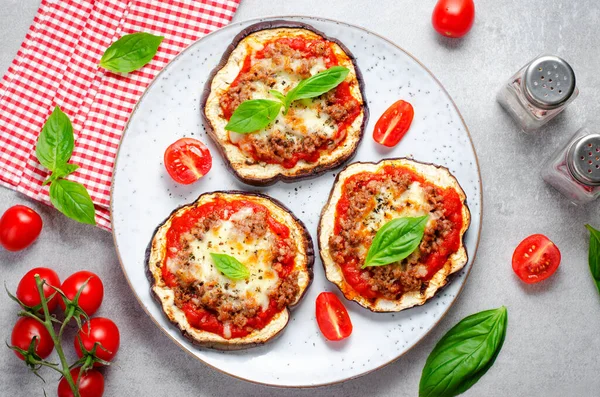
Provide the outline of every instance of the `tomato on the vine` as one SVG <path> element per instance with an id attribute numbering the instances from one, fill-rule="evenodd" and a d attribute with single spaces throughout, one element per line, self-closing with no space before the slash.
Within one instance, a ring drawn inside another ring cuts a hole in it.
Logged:
<path id="1" fill-rule="evenodd" d="M 78 390 L 81 397 L 101 397 L 104 392 L 104 376 L 97 370 L 93 369 L 89 369 L 80 376 Z M 61 377 L 57 391 L 58 397 L 73 397 L 74 395 L 66 379 Z M 80 367 L 70 369 L 70 373 L 75 383 L 76 382 L 80 372 Z"/>
<path id="2" fill-rule="evenodd" d="M 95 274 L 89 271 L 80 271 L 73 274 L 63 281 L 61 289 L 68 298 L 72 300 L 86 281 L 88 281 L 81 293 L 78 300 L 78 304 L 89 317 L 96 312 L 102 303 L 104 291 L 103 284 L 100 278 Z M 58 303 L 64 311 L 65 308 L 65 303 L 61 298 Z"/>
<path id="3" fill-rule="evenodd" d="M 181 184 L 190 184 L 196 181 L 208 173 L 212 165 L 212 157 L 207 147 L 201 142 L 192 138 L 182 138 L 170 145 L 166 150 L 164 154 L 164 163 L 167 170 L 172 179 Z"/>
<path id="4" fill-rule="evenodd" d="M 77 334 L 79 338 L 75 337 L 74 346 L 78 357 L 83 357 L 83 353 L 80 346 L 79 337 L 83 345 L 86 350 L 91 351 L 95 343 L 99 342 L 100 346 L 96 348 L 96 355 L 101 359 L 107 361 L 111 361 L 118 351 L 120 343 L 120 334 L 118 328 L 114 322 L 109 319 L 100 317 L 96 317 L 84 324 Z M 96 367 L 101 364 L 95 363 Z"/>
<path id="5" fill-rule="evenodd" d="M 323 292 L 317 297 L 316 304 L 316 317 L 319 328 L 326 339 L 333 341 L 341 340 L 349 336 L 352 332 L 353 327 L 348 312 L 344 306 L 334 293 L 330 292 Z"/>
<path id="6" fill-rule="evenodd" d="M 33 318 L 27 317 L 21 317 L 16 323 L 12 331 L 11 338 L 11 345 L 27 351 L 33 338 L 36 337 L 35 348 L 35 353 L 43 359 L 50 355 L 54 348 L 54 343 L 50 334 L 43 324 Z M 15 350 L 15 354 L 22 360 L 24 360 L 23 355 Z"/>
<path id="7" fill-rule="evenodd" d="M 15 205 L 4 212 L 0 220 L 0 244 L 6 249 L 10 251 L 19 251 L 31 245 L 38 237 L 42 229 L 42 220 L 39 214 L 29 207 L 22 205 Z"/>
<path id="8" fill-rule="evenodd" d="M 56 306 L 60 298 L 59 294 L 50 286 L 60 287 L 60 280 L 56 272 L 51 269 L 42 267 L 32 269 L 23 276 L 18 285 L 16 293 L 17 298 L 26 305 L 32 307 L 40 304 L 41 301 L 34 276 L 39 273 L 40 278 L 45 281 L 43 288 L 44 296 L 47 298 L 55 293 L 54 297 L 48 302 L 48 308 L 51 312 Z"/>
<path id="9" fill-rule="evenodd" d="M 458 38 L 467 34 L 473 25 L 475 14 L 475 8 L 473 0 L 439 0 L 434 9 L 432 16 L 432 23 L 435 30 L 442 35 L 449 37 Z"/>
<path id="10" fill-rule="evenodd" d="M 536 283 L 550 277 L 557 269 L 561 260 L 561 255 L 557 246 L 545 236 L 541 234 L 535 234 L 526 238 L 518 245 L 513 254 L 512 261 L 513 270 L 522 281 L 529 284 Z"/>

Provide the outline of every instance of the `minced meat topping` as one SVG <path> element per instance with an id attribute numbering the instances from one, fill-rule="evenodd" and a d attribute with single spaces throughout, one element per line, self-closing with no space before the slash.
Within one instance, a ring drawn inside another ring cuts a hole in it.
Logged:
<path id="1" fill-rule="evenodd" d="M 360 103 L 354 98 L 342 98 L 340 90 L 348 89 L 347 83 L 316 98 L 294 101 L 287 114 L 281 113 L 271 125 L 256 133 L 242 135 L 236 134 L 232 142 L 248 155 L 247 164 L 260 162 L 281 164 L 288 168 L 292 167 L 300 160 L 311 162 L 317 161 L 321 152 L 334 150 L 345 138 L 345 129 L 340 129 L 340 125 L 349 124 L 361 110 Z M 253 99 L 274 99 L 268 91 L 274 89 L 285 94 L 300 81 L 328 68 L 332 55 L 331 42 L 316 39 L 310 47 L 310 57 L 305 52 L 292 48 L 286 40 L 276 40 L 266 44 L 258 57 L 255 53 L 251 55 L 250 66 L 243 69 L 232 84 L 220 97 L 220 104 L 224 118 L 228 119 L 241 102 Z"/>
<path id="2" fill-rule="evenodd" d="M 422 185 L 418 182 L 412 181 L 407 173 L 386 173 L 375 179 L 371 173 L 362 173 L 348 179 L 343 189 L 350 201 L 345 216 L 339 217 L 339 231 L 328 238 L 333 260 L 341 267 L 353 262 L 360 273 L 360 278 L 369 286 L 373 296 L 394 300 L 399 299 L 402 294 L 411 291 L 421 291 L 426 289 L 428 270 L 424 264 L 424 258 L 436 251 L 455 226 L 453 222 L 448 219 L 443 206 L 443 199 L 440 190 L 430 185 Z M 430 214 L 423 238 L 418 248 L 409 256 L 399 262 L 383 266 L 376 266 L 359 269 L 364 263 L 366 255 L 374 237 L 381 226 L 394 218 L 404 216 L 419 216 Z"/>
<path id="3" fill-rule="evenodd" d="M 181 307 L 191 303 L 196 307 L 214 314 L 219 321 L 225 324 L 229 323 L 247 331 L 253 330 L 247 321 L 258 315 L 274 303 L 279 311 L 295 301 L 299 292 L 298 279 L 298 272 L 290 269 L 288 258 L 296 256 L 296 247 L 289 238 L 284 239 L 271 232 L 268 225 L 266 212 L 249 209 L 242 209 L 225 220 L 213 213 L 202 218 L 191 230 L 182 234 L 180 248 L 175 257 L 167 262 L 168 269 L 177 277 L 178 283 L 174 289 L 176 306 Z M 240 260 L 251 271 L 251 276 L 245 280 L 230 280 L 215 269 L 209 254 L 211 252 L 230 254 Z"/>

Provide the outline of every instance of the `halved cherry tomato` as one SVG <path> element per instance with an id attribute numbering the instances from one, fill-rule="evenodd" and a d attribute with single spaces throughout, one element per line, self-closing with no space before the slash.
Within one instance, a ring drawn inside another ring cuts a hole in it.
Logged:
<path id="1" fill-rule="evenodd" d="M 86 281 L 88 281 L 81 293 L 78 300 L 78 304 L 89 317 L 96 312 L 102 303 L 104 291 L 103 284 L 100 278 L 94 273 L 87 271 L 80 271 L 73 274 L 63 281 L 61 289 L 69 299 L 73 299 Z M 65 310 L 65 305 L 61 297 L 58 302 L 62 309 Z"/>
<path id="2" fill-rule="evenodd" d="M 16 205 L 6 210 L 0 219 L 0 244 L 6 249 L 10 251 L 19 251 L 29 246 L 36 240 L 40 233 L 42 228 L 42 220 L 39 214 L 29 207 L 22 205 Z"/>
<path id="3" fill-rule="evenodd" d="M 102 397 L 104 390 L 104 377 L 98 370 L 90 369 L 81 374 L 78 389 L 80 397 Z M 65 378 L 61 378 L 57 391 L 58 397 L 73 397 L 74 395 L 68 383 Z M 76 382 L 80 372 L 80 367 L 69 370 L 74 381 Z"/>
<path id="4" fill-rule="evenodd" d="M 36 337 L 35 352 L 43 359 L 48 357 L 54 348 L 54 343 L 49 332 L 47 330 L 39 321 L 29 317 L 21 317 L 16 323 L 13 329 L 11 337 L 11 345 L 15 346 L 27 351 L 33 338 Z M 22 360 L 24 360 L 23 355 L 15 350 L 15 354 Z"/>
<path id="5" fill-rule="evenodd" d="M 475 8 L 473 0 L 439 0 L 434 9 L 432 16 L 432 23 L 435 30 L 443 36 L 458 38 L 463 36 L 469 32 L 473 24 L 475 15 Z"/>
<path id="6" fill-rule="evenodd" d="M 518 245 L 513 254 L 512 261 L 512 266 L 514 271 L 521 280 L 529 284 L 536 283 L 550 277 L 557 269 L 561 260 L 561 255 L 559 250 L 555 244 L 545 236 L 541 234 L 535 234 L 526 238 Z"/>
<path id="7" fill-rule="evenodd" d="M 103 360 L 110 361 L 115 357 L 120 345 L 120 334 L 117 325 L 109 319 L 100 317 L 96 317 L 84 324 L 77 334 L 79 338 L 76 337 L 74 341 L 74 347 L 78 357 L 83 357 L 83 353 L 80 346 L 79 337 L 83 345 L 86 350 L 91 351 L 97 341 L 102 347 L 98 346 L 96 350 L 96 355 Z M 95 362 L 94 366 L 100 366 L 101 364 Z"/>
<path id="8" fill-rule="evenodd" d="M 336 341 L 341 340 L 349 336 L 352 332 L 353 327 L 348 312 L 344 306 L 334 293 L 328 292 L 323 292 L 317 297 L 316 304 L 316 318 L 320 329 L 325 338 L 331 341 Z"/>
<path id="9" fill-rule="evenodd" d="M 18 299 L 26 305 L 31 307 L 39 305 L 41 302 L 40 295 L 37 288 L 34 276 L 38 273 L 42 280 L 46 283 L 43 287 L 44 296 L 47 298 L 55 293 L 54 297 L 48 302 L 48 308 L 50 312 L 58 305 L 59 295 L 51 286 L 60 287 L 60 281 L 56 272 L 50 268 L 38 267 L 40 268 L 35 268 L 26 273 L 20 281 L 17 288 L 16 295 Z"/>
<path id="10" fill-rule="evenodd" d="M 192 138 L 182 138 L 170 145 L 166 150 L 164 154 L 164 163 L 167 170 L 172 179 L 181 184 L 190 184 L 196 181 L 208 173 L 212 165 L 212 157 L 207 147 L 201 142 Z"/>
<path id="11" fill-rule="evenodd" d="M 375 126 L 373 137 L 376 142 L 388 147 L 392 147 L 398 144 L 408 130 L 412 122 L 414 115 L 414 111 L 411 104 L 403 100 L 399 100 L 389 107 L 378 120 Z"/>

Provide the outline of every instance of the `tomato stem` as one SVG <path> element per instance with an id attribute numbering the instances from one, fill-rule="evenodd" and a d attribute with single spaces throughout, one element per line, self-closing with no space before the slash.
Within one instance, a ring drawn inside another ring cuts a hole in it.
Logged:
<path id="1" fill-rule="evenodd" d="M 72 317 L 73 313 L 70 311 L 62 322 L 58 336 L 55 332 L 51 315 L 48 308 L 48 302 L 43 290 L 44 281 L 42 281 L 40 277 L 37 273 L 34 277 L 40 298 L 44 315 L 44 321 L 40 320 L 48 331 L 53 341 L 57 353 L 60 359 L 62 369 L 53 364 L 40 362 L 41 365 L 47 366 L 59 372 L 65 379 L 69 385 L 73 393 L 74 397 L 80 397 L 79 391 L 71 375 L 69 366 L 62 348 L 61 341 L 61 337 L 65 327 Z"/>

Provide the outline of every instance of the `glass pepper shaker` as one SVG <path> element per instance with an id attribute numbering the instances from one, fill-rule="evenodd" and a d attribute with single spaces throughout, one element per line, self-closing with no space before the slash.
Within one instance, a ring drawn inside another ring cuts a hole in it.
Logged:
<path id="1" fill-rule="evenodd" d="M 504 86 L 497 95 L 497 100 L 503 107 L 518 123 L 524 132 L 530 133 L 539 128 L 564 110 L 577 96 L 579 91 L 576 85 L 575 75 L 570 65 L 564 59 L 551 55 L 540 55 L 531 61 L 517 72 Z"/>
<path id="2" fill-rule="evenodd" d="M 574 203 L 582 205 L 592 201 L 600 195 L 600 134 L 584 127 L 577 131 L 570 141 L 562 148 L 552 155 L 542 170 L 542 178 Z"/>

